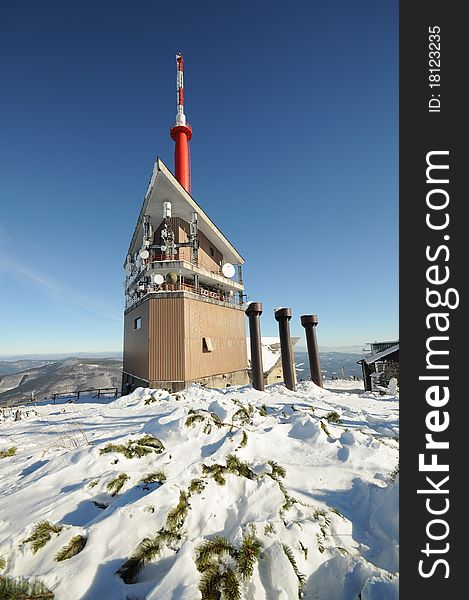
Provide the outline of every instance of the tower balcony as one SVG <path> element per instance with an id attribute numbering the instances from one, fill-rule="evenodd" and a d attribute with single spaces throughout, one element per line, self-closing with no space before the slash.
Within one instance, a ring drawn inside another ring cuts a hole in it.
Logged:
<path id="1" fill-rule="evenodd" d="M 160 255 L 153 255 L 147 263 L 142 265 L 139 271 L 129 276 L 126 282 L 126 299 L 125 306 L 126 310 L 134 307 L 150 294 L 165 297 L 169 294 L 184 292 L 195 295 L 200 298 L 209 299 L 213 302 L 240 308 L 244 300 L 244 286 L 241 282 L 225 277 L 220 270 L 211 271 L 185 260 L 179 260 L 177 253 L 172 260 L 168 260 Z M 161 275 L 163 279 L 161 284 L 155 282 L 155 275 Z M 169 279 L 168 274 L 172 274 Z"/>

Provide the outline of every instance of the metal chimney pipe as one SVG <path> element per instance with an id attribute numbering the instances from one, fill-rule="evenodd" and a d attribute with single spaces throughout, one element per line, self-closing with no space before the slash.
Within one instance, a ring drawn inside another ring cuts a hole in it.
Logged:
<path id="1" fill-rule="evenodd" d="M 291 390 L 295 390 L 295 375 L 292 354 L 292 348 L 291 343 L 289 322 L 292 315 L 290 308 L 280 308 L 274 311 L 274 315 L 279 324 L 279 330 L 281 350 L 282 366 L 284 381 L 287 388 Z"/>
<path id="2" fill-rule="evenodd" d="M 251 302 L 245 311 L 245 313 L 249 319 L 250 342 L 251 356 L 252 386 L 259 391 L 264 391 L 264 378 L 262 356 L 260 324 L 260 316 L 262 313 L 262 303 L 258 302 Z"/>
<path id="3" fill-rule="evenodd" d="M 305 329 L 311 376 L 312 381 L 318 386 L 323 387 L 322 374 L 320 366 L 320 362 L 318 346 L 315 327 L 318 325 L 318 319 L 317 315 L 302 315 L 300 318 L 302 325 Z"/>

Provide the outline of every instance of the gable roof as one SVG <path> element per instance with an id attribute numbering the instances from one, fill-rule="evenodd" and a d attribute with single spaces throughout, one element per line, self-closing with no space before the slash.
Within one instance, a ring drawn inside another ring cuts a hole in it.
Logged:
<path id="1" fill-rule="evenodd" d="M 152 174 L 139 215 L 129 248 L 128 254 L 132 254 L 139 250 L 142 244 L 143 236 L 143 215 L 150 215 L 155 229 L 163 218 L 163 202 L 171 202 L 173 215 L 181 218 L 190 223 L 192 212 L 197 212 L 198 218 L 198 228 L 215 246 L 223 255 L 224 261 L 236 264 L 244 264 L 244 259 L 187 191 L 183 187 L 161 160 L 157 156 Z"/>
<path id="2" fill-rule="evenodd" d="M 369 354 L 363 357 L 359 362 L 366 362 L 367 364 L 371 364 L 389 355 L 394 353 L 399 350 L 399 344 L 396 344 L 378 353 L 374 354 Z"/>

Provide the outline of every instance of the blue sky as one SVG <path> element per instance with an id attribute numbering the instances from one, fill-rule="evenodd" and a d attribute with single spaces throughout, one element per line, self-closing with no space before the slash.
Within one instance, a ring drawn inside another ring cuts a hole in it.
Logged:
<path id="1" fill-rule="evenodd" d="M 195 132 L 191 144 L 193 196 L 246 259 L 245 282 L 248 299 L 264 302 L 263 335 L 276 335 L 273 307 L 292 306 L 292 334 L 303 335 L 298 315 L 310 312 L 319 314 L 318 338 L 321 345 L 349 345 L 398 336 L 398 1 L 222 2 L 92 1 L 45 2 L 4 3 L 0 21 L 1 103 L 0 126 L 0 354 L 119 350 L 122 346 L 123 280 L 122 265 L 157 154 L 173 169 L 173 143 L 168 134 L 175 117 L 175 52 L 184 52 L 186 112 Z"/>

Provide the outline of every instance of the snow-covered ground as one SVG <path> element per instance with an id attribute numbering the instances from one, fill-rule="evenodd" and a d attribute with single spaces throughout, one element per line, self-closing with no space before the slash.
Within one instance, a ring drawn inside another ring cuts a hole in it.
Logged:
<path id="1" fill-rule="evenodd" d="M 363 393 L 354 381 L 332 381 L 325 390 L 303 381 L 294 393 L 281 385 L 269 386 L 264 393 L 248 387 L 211 390 L 196 386 L 178 394 L 140 388 L 131 395 L 103 403 L 43 404 L 23 409 L 22 419 L 15 422 L 7 410 L 0 426 L 0 451 L 15 447 L 16 454 L 0 459 L 0 555 L 6 562 L 2 575 L 40 579 L 60 600 L 192 600 L 217 597 L 202 594 L 198 587 L 211 573 L 222 591 L 230 573 L 241 596 L 226 592 L 220 597 L 262 600 L 395 600 L 398 596 L 398 414 L 398 397 Z M 147 537 L 155 550 L 139 563 L 134 583 L 127 583 L 116 573 L 132 555 L 142 557 L 140 542 Z M 63 527 L 34 554 L 28 540 L 38 523 L 45 520 Z M 213 550 L 208 571 L 201 567 L 201 544 L 218 536 L 225 537 L 232 553 Z M 54 556 L 77 534 L 87 539 L 80 553 L 58 563 Z M 100 452 L 110 444 L 144 450 L 144 456 L 127 457 L 120 451 Z M 106 485 L 122 473 L 129 477 L 115 496 Z M 252 560 L 252 573 L 242 570 L 240 559 L 244 549 Z M 155 483 L 141 483 L 144 476 L 163 469 Z M 260 543 L 260 551 L 245 550 L 255 537 Z"/>

